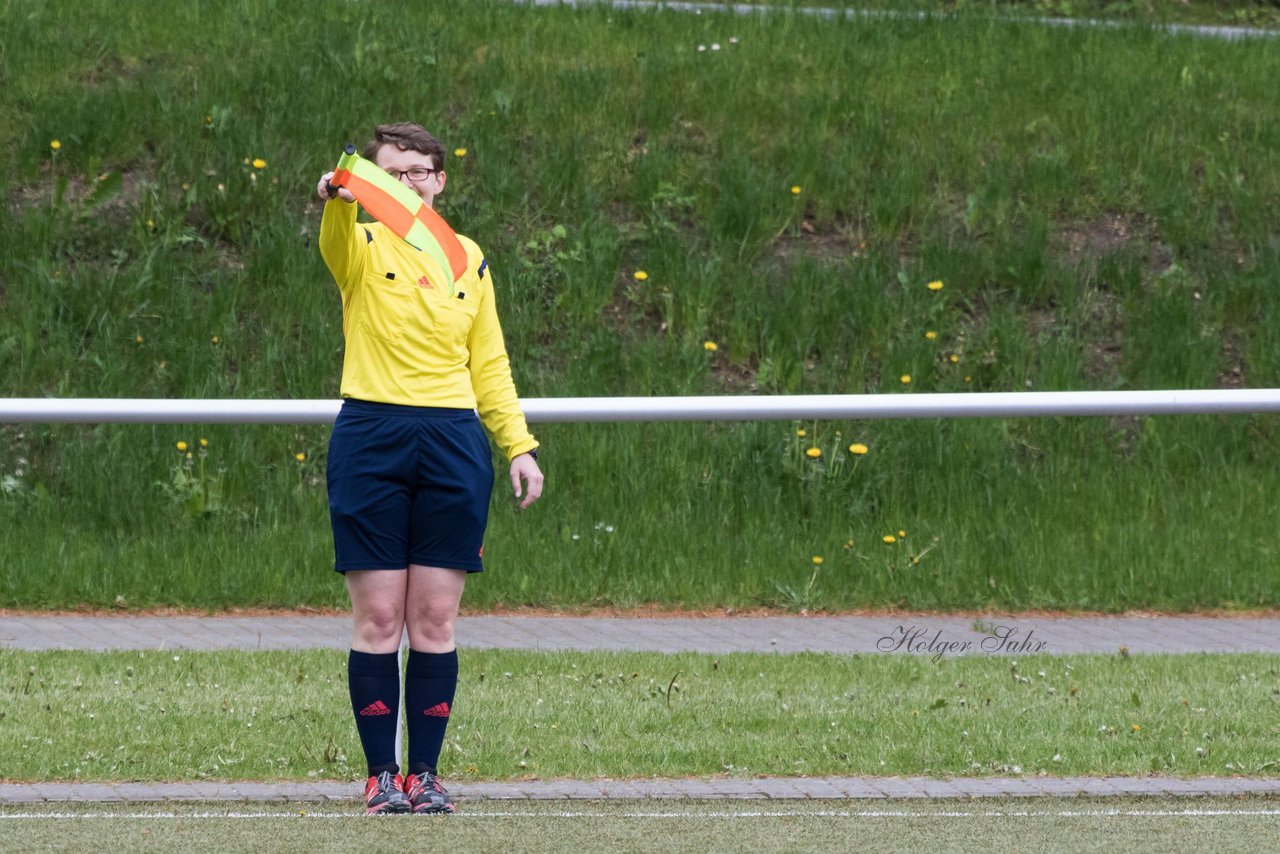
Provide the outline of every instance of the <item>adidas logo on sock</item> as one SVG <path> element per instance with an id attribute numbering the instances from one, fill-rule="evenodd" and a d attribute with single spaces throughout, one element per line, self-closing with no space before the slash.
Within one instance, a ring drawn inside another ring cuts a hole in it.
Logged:
<path id="1" fill-rule="evenodd" d="M 442 702 L 434 706 L 424 710 L 423 714 L 428 716 L 443 717 L 450 717 L 450 708 L 448 702 Z"/>
<path id="2" fill-rule="evenodd" d="M 358 713 L 362 716 L 377 716 L 390 714 L 391 710 L 380 700 L 378 700 L 364 708 Z"/>

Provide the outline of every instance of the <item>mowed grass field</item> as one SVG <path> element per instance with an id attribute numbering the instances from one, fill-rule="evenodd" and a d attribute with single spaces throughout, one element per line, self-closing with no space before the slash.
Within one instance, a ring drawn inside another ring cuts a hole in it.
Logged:
<path id="1" fill-rule="evenodd" d="M 463 649 L 457 702 L 440 763 L 448 782 L 555 779 L 865 775 L 870 776 L 1261 776 L 1280 776 L 1280 730 L 1274 711 L 1280 680 L 1280 657 L 1273 655 L 1091 655 L 939 658 L 900 654 L 867 656 L 734 654 L 566 653 Z M 0 690 L 5 718 L 0 733 L 0 779 L 19 781 L 350 781 L 353 793 L 367 773 L 348 704 L 344 652 L 31 652 L 0 650 Z"/>
<path id="2" fill-rule="evenodd" d="M 1280 244 L 1273 215 L 1280 197 L 1279 47 L 1273 39 L 1231 43 L 1146 29 L 1056 28 L 992 19 L 987 6 L 932 20 L 522 8 L 508 3 L 354 5 L 330 0 L 299 9 L 259 0 L 225 0 L 157 12 L 143 3 L 83 2 L 72 16 L 30 3 L 0 5 L 0 139 L 10 159 L 0 178 L 0 372 L 5 396 L 336 398 L 342 348 L 339 299 L 315 248 L 320 209 L 311 189 L 348 140 L 362 142 L 375 122 L 412 118 L 438 131 L 450 151 L 441 213 L 489 253 L 518 386 L 525 397 L 1259 387 L 1280 385 Z M 837 423 L 538 425 L 549 489 L 535 509 L 517 514 L 499 478 L 486 550 L 489 572 L 471 584 L 466 605 L 856 608 L 1248 609 L 1274 607 L 1280 449 L 1272 416 Z M 324 512 L 325 427 L 0 425 L 0 605 L 8 607 L 343 606 Z"/>
<path id="3" fill-rule="evenodd" d="M 18 850 L 73 850 L 93 846 L 140 851 L 208 850 L 253 851 L 301 848 L 324 851 L 420 845 L 425 836 L 433 846 L 471 851 L 533 852 L 575 850 L 670 852 L 790 851 L 869 852 L 931 850 L 984 853 L 992 850 L 1083 851 L 1217 851 L 1229 839 L 1232 851 L 1263 852 L 1275 850 L 1280 802 L 1273 798 L 1208 798 L 1192 800 L 1166 798 L 1089 800 L 887 801 L 874 803 L 774 802 L 759 806 L 730 802 L 666 802 L 662 801 L 474 803 L 452 817 L 398 816 L 366 819 L 338 806 L 305 803 L 252 806 L 219 804 L 115 805 L 84 804 L 0 807 L 0 827 Z"/>

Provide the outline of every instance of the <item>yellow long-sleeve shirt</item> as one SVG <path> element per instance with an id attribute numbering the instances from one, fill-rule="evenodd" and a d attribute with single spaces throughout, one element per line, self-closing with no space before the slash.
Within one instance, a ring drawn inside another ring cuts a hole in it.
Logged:
<path id="1" fill-rule="evenodd" d="M 346 345 L 340 396 L 401 405 L 477 409 L 483 424 L 509 460 L 538 446 L 520 409 L 496 308 L 491 274 L 480 248 L 468 238 L 458 235 L 468 257 L 467 269 L 450 293 L 447 281 L 428 253 L 415 249 L 379 223 L 357 223 L 357 204 L 332 199 L 325 206 L 319 241 L 321 253 L 341 292 Z"/>

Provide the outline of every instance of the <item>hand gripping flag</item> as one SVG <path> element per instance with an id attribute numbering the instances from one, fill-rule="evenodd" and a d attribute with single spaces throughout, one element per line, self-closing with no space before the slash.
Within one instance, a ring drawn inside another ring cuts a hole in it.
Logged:
<path id="1" fill-rule="evenodd" d="M 346 187 L 368 213 L 416 249 L 429 254 L 447 279 L 448 293 L 454 294 L 456 281 L 464 274 L 467 264 L 466 251 L 449 225 L 413 191 L 373 163 L 356 155 L 355 146 L 348 144 L 329 183 L 334 187 Z"/>

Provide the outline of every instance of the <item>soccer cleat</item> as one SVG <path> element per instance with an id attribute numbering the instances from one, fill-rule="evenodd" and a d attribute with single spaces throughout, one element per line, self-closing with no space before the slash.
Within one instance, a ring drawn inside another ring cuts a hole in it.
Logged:
<path id="1" fill-rule="evenodd" d="M 366 815 L 395 814 L 410 812 L 412 808 L 404 790 L 404 783 L 399 773 L 394 775 L 389 771 L 385 771 L 377 775 L 369 777 L 365 787 Z"/>
<path id="2" fill-rule="evenodd" d="M 455 812 L 454 802 L 433 772 L 425 772 L 421 774 L 410 774 L 405 783 L 405 792 L 415 814 L 447 814 Z"/>

